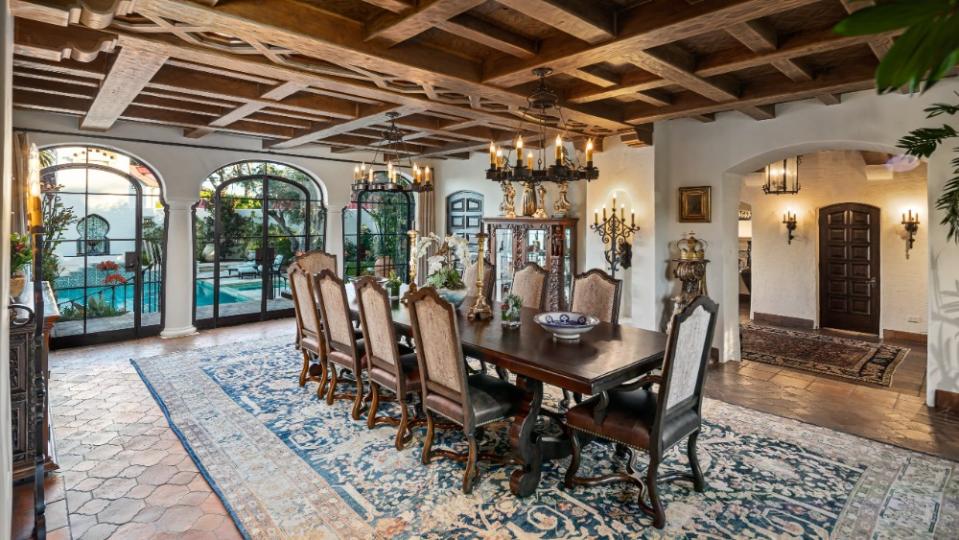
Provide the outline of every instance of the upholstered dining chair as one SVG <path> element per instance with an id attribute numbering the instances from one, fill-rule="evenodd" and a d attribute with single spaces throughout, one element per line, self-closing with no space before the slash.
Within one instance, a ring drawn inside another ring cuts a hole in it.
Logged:
<path id="1" fill-rule="evenodd" d="M 336 255 L 319 250 L 315 250 L 303 254 L 295 258 L 294 263 L 302 268 L 309 274 L 318 274 L 325 270 L 329 270 L 335 274 L 337 271 L 337 259 Z"/>
<path id="2" fill-rule="evenodd" d="M 413 418 L 412 423 L 409 415 L 410 397 L 419 393 L 421 381 L 415 352 L 401 353 L 391 313 L 391 306 L 388 292 L 371 277 L 363 277 L 356 281 L 357 300 L 366 353 L 368 374 L 372 399 L 366 425 L 371 429 L 380 424 L 387 424 L 398 426 L 395 445 L 398 450 L 402 450 L 412 434 L 411 428 L 422 424 L 422 418 Z M 381 387 L 395 394 L 400 407 L 400 420 L 387 416 L 377 416 Z"/>
<path id="3" fill-rule="evenodd" d="M 531 308 L 538 310 L 544 310 L 546 303 L 548 272 L 537 264 L 533 262 L 527 262 L 523 268 L 514 272 L 510 293 L 519 296 L 522 300 L 522 307 Z"/>
<path id="4" fill-rule="evenodd" d="M 480 456 L 477 439 L 477 429 L 505 419 L 515 414 L 523 394 L 518 388 L 507 382 L 482 373 L 467 376 L 456 320 L 455 308 L 440 297 L 432 287 L 425 287 L 407 296 L 421 380 L 424 413 L 427 420 L 427 432 L 422 453 L 422 462 L 428 465 L 434 452 L 432 448 L 435 429 L 434 414 L 446 418 L 462 428 L 468 443 L 469 451 L 465 457 L 466 465 L 462 487 L 464 493 L 470 493 L 479 474 L 477 463 L 478 458 L 500 460 L 497 456 L 486 454 Z M 435 453 L 458 460 L 464 460 L 464 455 L 436 449 Z"/>
<path id="5" fill-rule="evenodd" d="M 352 419 L 359 420 L 364 396 L 363 391 L 362 372 L 366 363 L 364 341 L 357 341 L 351 321 L 348 299 L 344 283 L 331 271 L 327 269 L 313 276 L 313 286 L 320 303 L 326 347 L 326 357 L 330 374 L 327 395 L 327 403 L 332 405 L 335 399 L 353 399 Z M 355 380 L 355 393 L 336 394 L 336 387 L 339 377 L 337 367 L 351 371 Z"/>
<path id="6" fill-rule="evenodd" d="M 291 264 L 289 270 L 289 281 L 293 299 L 297 331 L 297 338 L 296 343 L 303 356 L 303 364 L 299 377 L 299 386 L 303 388 L 308 380 L 319 381 L 318 396 L 323 396 L 327 378 L 325 336 L 321 322 L 311 274 L 298 264 Z"/>
<path id="7" fill-rule="evenodd" d="M 665 511 L 658 493 L 657 481 L 678 478 L 691 479 L 696 492 L 704 491 L 706 484 L 699 463 L 696 444 L 701 430 L 701 412 L 705 371 L 716 324 L 718 305 L 705 296 L 700 296 L 679 313 L 673 316 L 661 375 L 648 375 L 610 392 L 597 395 L 568 410 L 566 414 L 567 425 L 572 431 L 573 456 L 565 477 L 565 487 L 570 488 L 577 484 L 591 485 L 619 481 L 631 482 L 641 487 L 638 503 L 641 509 L 653 518 L 655 527 L 665 527 Z M 625 472 L 596 478 L 576 477 L 581 461 L 582 437 L 599 437 L 633 449 L 645 450 L 650 456 L 645 482 L 634 473 L 636 451 L 631 456 Z M 683 440 L 687 439 L 687 453 L 691 474 L 658 475 L 658 469 L 666 452 Z M 658 392 L 652 392 L 651 384 L 658 384 Z M 649 502 L 644 499 L 648 492 Z"/>
<path id="8" fill-rule="evenodd" d="M 495 271 L 495 267 L 488 257 L 484 257 L 484 265 L 483 288 L 484 295 L 488 304 L 492 305 Z M 463 276 L 463 281 L 467 289 L 466 297 L 470 298 L 475 298 L 477 294 L 477 288 L 476 284 L 477 278 L 477 263 L 475 262 L 465 268 Z"/>
<path id="9" fill-rule="evenodd" d="M 584 313 L 594 316 L 604 322 L 618 324 L 621 300 L 622 280 L 614 279 L 601 269 L 592 269 L 574 277 L 572 288 L 570 311 Z"/>

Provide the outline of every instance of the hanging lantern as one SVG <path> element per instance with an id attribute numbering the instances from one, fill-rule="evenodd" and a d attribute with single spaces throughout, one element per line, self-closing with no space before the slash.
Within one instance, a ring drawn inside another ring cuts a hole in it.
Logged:
<path id="1" fill-rule="evenodd" d="M 784 194 L 797 194 L 800 190 L 799 167 L 801 161 L 801 157 L 795 156 L 768 164 L 765 168 L 765 182 L 763 189 L 765 194 L 779 195 Z"/>

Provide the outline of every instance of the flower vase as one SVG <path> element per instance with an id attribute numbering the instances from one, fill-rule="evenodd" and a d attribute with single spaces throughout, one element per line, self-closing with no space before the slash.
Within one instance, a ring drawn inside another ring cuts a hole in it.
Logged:
<path id="1" fill-rule="evenodd" d="M 438 288 L 437 291 L 438 295 L 445 300 L 453 304 L 454 308 L 459 308 L 466 298 L 467 289 L 465 287 L 458 289 Z"/>
<path id="2" fill-rule="evenodd" d="M 9 287 L 10 291 L 9 293 L 11 297 L 16 298 L 22 293 L 25 287 L 26 279 L 25 275 L 21 272 L 17 272 L 12 275 L 9 279 Z"/>

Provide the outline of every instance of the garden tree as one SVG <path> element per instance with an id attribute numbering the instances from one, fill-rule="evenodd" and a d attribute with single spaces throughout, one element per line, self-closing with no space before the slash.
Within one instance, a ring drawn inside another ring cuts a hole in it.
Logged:
<path id="1" fill-rule="evenodd" d="M 57 247 L 63 242 L 63 237 L 68 228 L 77 220 L 73 208 L 65 206 L 59 193 L 62 189 L 62 185 L 54 184 L 54 176 L 44 176 L 41 172 L 43 193 L 42 204 L 42 213 L 45 230 L 45 240 L 42 252 L 43 256 L 41 270 L 42 279 L 49 282 L 52 288 L 56 289 L 56 280 L 61 271 L 61 263 L 56 251 Z M 46 169 L 54 164 L 54 154 L 49 150 L 42 150 L 40 154 L 41 169 Z"/>
<path id="2" fill-rule="evenodd" d="M 959 0 L 879 0 L 875 5 L 858 10 L 836 26 L 836 32 L 847 35 L 869 35 L 904 29 L 882 60 L 876 71 L 876 85 L 880 93 L 894 91 L 904 87 L 913 92 L 924 92 L 953 72 L 959 57 Z M 941 127 L 915 129 L 900 139 L 898 145 L 909 155 L 926 158 L 932 155 L 945 140 L 959 137 L 959 131 L 945 122 Z M 952 161 L 954 176 L 946 184 L 936 203 L 937 208 L 945 213 L 941 223 L 948 226 L 947 238 L 959 243 L 959 146 L 952 150 L 958 155 Z M 937 103 L 925 109 L 928 119 L 955 115 L 959 110 L 959 100 L 955 103 Z"/>

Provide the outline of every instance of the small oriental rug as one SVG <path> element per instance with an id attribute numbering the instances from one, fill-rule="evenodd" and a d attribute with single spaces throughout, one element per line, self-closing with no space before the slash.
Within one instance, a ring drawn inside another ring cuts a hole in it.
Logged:
<path id="1" fill-rule="evenodd" d="M 883 386 L 890 386 L 895 371 L 911 350 L 907 348 L 851 338 L 822 335 L 800 330 L 793 330 L 746 323 L 741 325 L 742 348 L 742 359 L 792 368 Z"/>
<path id="2" fill-rule="evenodd" d="M 394 428 L 383 426 L 373 430 L 349 418 L 350 404 L 342 400 L 330 407 L 316 398 L 315 383 L 301 389 L 296 383 L 301 359 L 287 337 L 281 342 L 248 342 L 133 361 L 185 446 L 231 512 L 240 529 L 248 538 L 518 538 L 543 540 L 569 538 L 948 538 L 959 529 L 959 464 L 815 426 L 706 399 L 704 431 L 699 440 L 700 455 L 708 485 L 706 492 L 696 493 L 688 482 L 661 483 L 668 525 L 659 531 L 636 506 L 637 488 L 626 484 L 565 489 L 561 484 L 569 459 L 545 465 L 542 481 L 535 495 L 520 500 L 509 492 L 509 475 L 514 466 L 480 463 L 480 477 L 472 495 L 461 493 L 462 464 L 437 457 L 429 467 L 420 463 L 422 430 L 403 452 L 393 448 Z M 610 446 L 593 443 L 585 447 L 581 473 L 593 476 L 621 469 L 624 463 Z M 481 445 L 498 453 L 509 451 L 505 430 L 488 430 Z M 686 469 L 685 448 L 676 448 L 666 456 L 663 473 Z M 462 435 L 438 432 L 436 446 L 464 450 Z"/>

